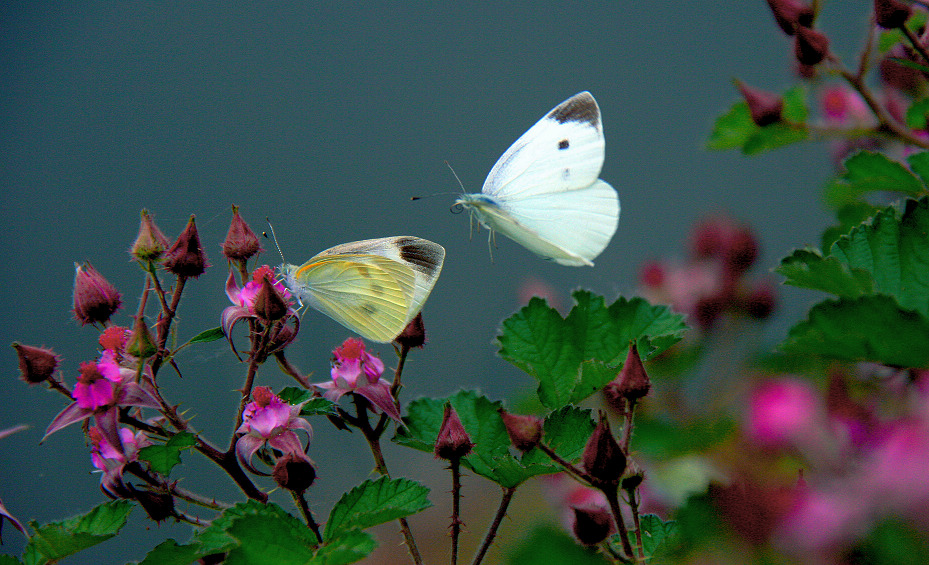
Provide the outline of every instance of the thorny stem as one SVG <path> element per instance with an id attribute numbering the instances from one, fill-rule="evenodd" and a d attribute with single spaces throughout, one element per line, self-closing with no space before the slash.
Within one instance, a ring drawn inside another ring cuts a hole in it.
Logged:
<path id="1" fill-rule="evenodd" d="M 638 549 L 638 555 L 641 560 L 645 559 L 640 520 L 638 509 L 638 501 L 636 497 L 636 488 L 625 489 L 629 498 L 628 503 L 632 512 L 632 515 L 634 527 L 634 532 Z"/>
<path id="2" fill-rule="evenodd" d="M 491 546 L 508 508 L 517 487 L 504 488 L 501 500 L 498 509 L 481 545 L 472 562 L 472 565 L 480 565 L 486 554 Z"/>
<path id="3" fill-rule="evenodd" d="M 241 395 L 240 405 L 237 412 L 236 421 L 234 428 L 236 430 L 240 427 L 243 421 L 243 416 L 245 408 L 249 401 L 258 367 L 258 359 L 264 357 L 264 350 L 267 346 L 271 325 L 266 325 L 262 333 L 253 343 L 252 351 L 249 357 L 249 364 L 245 383 L 240 391 Z M 233 434 L 229 451 L 232 452 L 237 438 Z"/>
<path id="4" fill-rule="evenodd" d="M 177 310 L 183 290 L 185 286 L 187 277 L 178 275 L 176 285 L 172 297 L 172 301 L 170 305 L 164 308 L 156 323 L 158 329 L 157 344 L 158 350 L 152 361 L 152 372 L 155 377 L 162 362 L 172 322 Z"/>
<path id="5" fill-rule="evenodd" d="M 630 399 L 624 413 L 624 421 L 623 432 L 620 444 L 624 453 L 629 453 L 629 446 L 631 439 L 631 433 L 633 428 L 635 408 L 636 408 L 636 399 Z"/>
<path id="6" fill-rule="evenodd" d="M 293 365 L 289 361 L 286 356 L 285 351 L 281 350 L 273 354 L 283 372 L 290 376 L 306 389 L 310 389 L 311 385 L 309 379 L 309 374 L 305 376 Z"/>
<path id="7" fill-rule="evenodd" d="M 314 533 L 320 544 L 324 542 L 318 525 L 313 517 L 306 500 L 303 492 L 299 492 L 291 491 L 292 497 L 299 508 L 308 526 Z"/>
<path id="8" fill-rule="evenodd" d="M 168 493 L 178 498 L 197 505 L 214 510 L 220 510 L 231 507 L 230 504 L 219 502 L 215 498 L 211 499 L 182 488 L 167 482 L 162 478 L 153 476 L 149 471 L 137 463 L 127 465 L 126 470 L 147 483 L 153 486 L 167 489 Z"/>
<path id="9" fill-rule="evenodd" d="M 402 345 L 399 353 L 399 357 L 392 385 L 390 391 L 392 397 L 396 398 L 402 386 L 401 381 L 401 377 L 405 362 L 405 360 L 410 350 L 409 345 Z"/>
<path id="10" fill-rule="evenodd" d="M 539 442 L 538 447 L 555 462 L 564 468 L 565 471 L 574 478 L 590 485 L 591 482 L 586 473 L 582 470 L 562 458 L 551 448 L 543 442 Z"/>
<path id="11" fill-rule="evenodd" d="M 908 29 L 905 24 L 900 26 L 900 28 L 912 46 L 922 57 L 924 63 L 929 63 L 929 56 L 924 46 L 910 29 Z"/>
<path id="12" fill-rule="evenodd" d="M 224 452 L 220 451 L 198 436 L 195 449 L 213 461 L 225 471 L 239 487 L 245 495 L 252 499 L 262 502 L 267 502 L 267 494 L 262 491 L 255 486 L 239 465 L 234 450 Z"/>
<path id="13" fill-rule="evenodd" d="M 618 490 L 615 485 L 604 485 L 597 488 L 607 497 L 620 539 L 625 554 L 625 558 L 629 559 L 634 563 L 638 563 L 639 561 L 632 549 L 628 536 L 628 532 L 619 506 L 618 497 Z"/>
<path id="14" fill-rule="evenodd" d="M 457 457 L 450 460 L 450 467 L 452 474 L 452 488 L 453 506 L 450 529 L 451 529 L 451 565 L 457 565 L 459 538 L 463 522 L 460 517 L 461 476 L 460 469 L 460 458 Z"/>

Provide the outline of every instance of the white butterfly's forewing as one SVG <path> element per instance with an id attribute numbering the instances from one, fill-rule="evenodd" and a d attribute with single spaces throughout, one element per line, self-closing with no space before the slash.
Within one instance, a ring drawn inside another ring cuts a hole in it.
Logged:
<path id="1" fill-rule="evenodd" d="M 323 251 L 301 266 L 285 266 L 286 284 L 304 302 L 366 338 L 377 342 L 388 342 L 394 339 L 421 310 L 441 271 L 445 252 L 440 245 L 419 238 L 403 236 L 361 241 L 344 244 Z"/>
<path id="2" fill-rule="evenodd" d="M 561 103 L 522 135 L 498 160 L 488 175 L 482 188 L 482 193 L 500 200 L 510 200 L 543 194 L 584 188 L 596 181 L 604 161 L 605 145 L 599 108 L 594 99 L 588 92 L 582 92 Z"/>
<path id="3" fill-rule="evenodd" d="M 484 183 L 481 194 L 463 194 L 457 202 L 472 209 L 482 223 L 519 243 L 536 254 L 568 266 L 593 266 L 592 260 L 605 249 L 617 228 L 620 209 L 618 194 L 608 183 L 598 179 L 605 153 L 605 145 L 599 108 L 589 92 L 582 92 L 559 104 L 518 139 L 497 161 Z"/>

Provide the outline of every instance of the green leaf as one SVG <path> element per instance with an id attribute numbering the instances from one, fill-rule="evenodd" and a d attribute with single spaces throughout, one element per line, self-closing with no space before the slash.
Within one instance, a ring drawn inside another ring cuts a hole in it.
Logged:
<path id="1" fill-rule="evenodd" d="M 316 561 L 322 565 L 342 565 L 360 561 L 372 553 L 378 544 L 371 535 L 360 530 L 352 530 L 342 533 L 334 540 L 328 540 L 326 544 L 318 549 L 316 555 Z"/>
<path id="2" fill-rule="evenodd" d="M 861 150 L 844 161 L 845 172 L 827 186 L 826 195 L 827 202 L 833 205 L 841 205 L 858 199 L 864 194 L 875 191 L 889 191 L 912 195 L 917 195 L 925 191 L 923 182 L 900 163 L 889 158 L 883 154 L 871 151 Z"/>
<path id="3" fill-rule="evenodd" d="M 732 106 L 727 113 L 717 119 L 707 142 L 707 148 L 713 150 L 741 149 L 750 137 L 760 128 L 753 122 L 746 101 L 740 101 Z"/>
<path id="4" fill-rule="evenodd" d="M 289 404 L 294 405 L 305 403 L 301 410 L 300 415 L 305 417 L 318 415 L 325 416 L 336 415 L 335 403 L 320 397 L 313 398 L 313 392 L 296 387 L 286 387 L 277 394 L 283 401 Z"/>
<path id="5" fill-rule="evenodd" d="M 855 556 L 855 561 L 859 563 L 866 563 L 874 565 L 923 565 L 929 562 L 929 537 L 924 529 L 919 528 L 899 518 L 887 518 L 871 531 L 866 538 L 859 542 L 849 554 Z"/>
<path id="6" fill-rule="evenodd" d="M 666 306 L 653 306 L 641 298 L 626 299 L 621 297 L 607 307 L 603 298 L 586 291 L 576 291 L 573 295 L 576 304 L 565 318 L 539 298 L 533 298 L 528 305 L 502 323 L 502 333 L 497 337 L 501 356 L 539 381 L 539 398 L 546 407 L 554 409 L 583 400 L 612 379 L 624 361 L 630 341 L 635 340 L 644 361 L 680 340 L 686 328 L 681 315 L 675 314 Z"/>
<path id="7" fill-rule="evenodd" d="M 209 329 L 202 332 L 191 338 L 188 342 L 189 344 L 202 343 L 207 343 L 223 339 L 225 336 L 221 327 L 217 327 L 215 328 Z"/>
<path id="8" fill-rule="evenodd" d="M 910 168 L 920 179 L 924 185 L 929 185 L 929 151 L 922 151 L 924 152 L 915 153 L 907 157 L 907 161 L 910 166 Z M 927 112 L 929 112 L 929 99 L 927 99 Z M 924 127 L 919 129 L 925 129 L 925 125 Z"/>
<path id="9" fill-rule="evenodd" d="M 780 265 L 774 270 L 787 278 L 785 284 L 828 292 L 836 295 L 854 298 L 873 291 L 873 282 L 869 273 L 860 269 L 855 269 L 833 256 L 824 257 L 815 249 L 794 250 L 791 255 L 782 259 Z"/>
<path id="10" fill-rule="evenodd" d="M 535 475 L 557 473 L 562 470 L 540 451 L 534 450 L 517 459 L 510 451 L 510 441 L 498 411 L 503 406 L 473 391 L 461 391 L 445 399 L 418 399 L 408 404 L 405 428 L 399 430 L 394 440 L 399 444 L 432 453 L 442 420 L 445 403 L 451 403 L 474 445 L 472 453 L 463 459 L 462 464 L 477 474 L 508 488 L 515 487 Z M 570 461 L 577 461 L 594 426 L 589 411 L 573 407 L 568 407 L 549 415 L 543 425 L 545 441 L 563 458 Z"/>
<path id="11" fill-rule="evenodd" d="M 3 554 L 0 557 L 0 565 L 23 565 L 23 562 L 11 555 Z"/>
<path id="12" fill-rule="evenodd" d="M 197 440 L 194 434 L 186 432 L 181 432 L 171 437 L 162 445 L 154 445 L 145 447 L 139 450 L 139 459 L 150 463 L 154 471 L 167 476 L 174 467 L 181 462 L 180 453 L 183 449 L 188 449 L 196 445 Z"/>
<path id="13" fill-rule="evenodd" d="M 821 249 L 830 249 L 833 244 L 843 235 L 848 234 L 854 227 L 863 222 L 878 212 L 879 208 L 862 201 L 852 201 L 840 206 L 836 211 L 836 214 L 839 224 L 826 229 L 821 238 Z"/>
<path id="14" fill-rule="evenodd" d="M 717 119 L 707 144 L 708 149 L 719 150 L 740 148 L 746 155 L 752 155 L 807 139 L 808 133 L 803 123 L 807 118 L 808 113 L 805 90 L 801 87 L 795 87 L 785 92 L 782 98 L 784 103 L 782 114 L 788 123 L 777 123 L 762 127 L 757 126 L 752 120 L 747 104 L 744 100 L 734 104 L 726 114 Z"/>
<path id="15" fill-rule="evenodd" d="M 661 518 L 654 514 L 647 514 L 640 517 L 640 524 L 643 549 L 647 560 L 660 550 L 662 545 L 675 533 L 676 529 L 675 523 L 673 520 L 665 522 Z M 634 532 L 630 532 L 630 540 L 635 548 L 637 544 L 635 539 Z"/>
<path id="16" fill-rule="evenodd" d="M 345 532 L 355 529 L 364 529 L 419 512 L 431 506 L 428 500 L 429 489 L 417 482 L 403 478 L 391 479 L 383 476 L 375 480 L 368 480 L 342 496 L 331 511 L 326 526 L 324 537 L 328 542 Z"/>
<path id="17" fill-rule="evenodd" d="M 912 129 L 919 130 L 924 130 L 927 126 L 927 115 L 929 115 L 929 98 L 923 98 L 910 105 L 906 112 L 905 121 L 907 126 Z M 925 177 L 923 179 L 925 183 Z"/>
<path id="18" fill-rule="evenodd" d="M 730 419 L 719 417 L 691 418 L 685 424 L 656 418 L 637 414 L 634 430 L 634 444 L 636 450 L 648 455 L 650 459 L 662 461 L 693 453 L 704 453 L 708 451 L 731 438 L 738 427 Z"/>
<path id="19" fill-rule="evenodd" d="M 114 537 L 125 524 L 128 516 L 134 507 L 134 503 L 124 500 L 120 500 L 102 504 L 94 508 L 86 514 L 70 518 L 64 521 L 51 523 L 41 526 L 34 522 L 30 522 L 30 526 L 35 532 L 28 542 L 26 552 L 35 551 L 50 561 L 57 561 Z"/>
<path id="20" fill-rule="evenodd" d="M 742 152 L 746 155 L 755 155 L 805 140 L 809 135 L 805 127 L 782 123 L 776 123 L 758 129 L 758 131 L 748 138 L 742 148 Z"/>
<path id="21" fill-rule="evenodd" d="M 145 558 L 139 565 L 188 565 L 207 555 L 201 552 L 200 546 L 196 544 L 184 545 L 178 545 L 174 539 L 169 538 L 148 552 Z"/>
<path id="22" fill-rule="evenodd" d="M 594 549 L 581 546 L 561 528 L 557 528 L 547 524 L 541 524 L 534 527 L 529 534 L 510 552 L 506 561 L 507 565 L 606 565 L 611 562 Z"/>
<path id="23" fill-rule="evenodd" d="M 324 563 L 313 559 L 314 547 L 319 543 L 312 531 L 302 522 L 275 504 L 253 505 L 247 511 L 231 520 L 225 532 L 238 541 L 238 546 L 229 551 L 223 563 L 227 565 L 306 565 L 312 563 Z"/>
<path id="24" fill-rule="evenodd" d="M 787 353 L 806 355 L 810 354 L 849 361 L 870 361 L 898 367 L 929 367 L 929 319 L 917 312 L 903 309 L 891 296 L 871 295 L 852 299 L 829 300 L 815 306 L 809 311 L 808 319 L 791 328 L 787 341 L 780 348 Z"/>

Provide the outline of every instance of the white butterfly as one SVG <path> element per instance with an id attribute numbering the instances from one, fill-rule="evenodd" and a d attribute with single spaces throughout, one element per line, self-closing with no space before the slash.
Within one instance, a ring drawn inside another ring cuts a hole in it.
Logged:
<path id="1" fill-rule="evenodd" d="M 472 216 L 492 232 L 498 231 L 542 257 L 567 266 L 593 266 L 592 260 L 602 252 L 616 231 L 620 210 L 618 194 L 608 183 L 598 178 L 604 159 L 605 145 L 599 108 L 591 93 L 584 91 L 562 102 L 521 136 L 498 160 L 486 178 L 480 194 L 462 194 L 455 202 L 471 210 Z"/>
<path id="2" fill-rule="evenodd" d="M 322 251 L 301 266 L 285 264 L 281 267 L 285 284 L 302 302 L 325 314 L 365 338 L 382 343 L 392 341 L 420 311 L 433 288 L 442 268 L 445 255 L 445 249 L 436 243 L 412 236 L 396 236 L 342 244 Z"/>

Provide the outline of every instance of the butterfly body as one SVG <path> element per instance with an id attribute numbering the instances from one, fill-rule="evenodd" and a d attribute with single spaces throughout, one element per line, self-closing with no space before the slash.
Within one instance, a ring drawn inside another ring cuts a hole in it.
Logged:
<path id="1" fill-rule="evenodd" d="M 461 194 L 456 203 L 470 210 L 473 217 L 490 230 L 499 232 L 544 258 L 569 266 L 593 266 L 592 260 L 603 251 L 617 229 L 620 207 L 618 195 L 608 183 L 598 178 L 604 158 L 605 146 L 599 108 L 589 92 L 582 92 L 559 104 L 517 140 L 498 160 L 488 175 L 480 194 Z"/>
<path id="2" fill-rule="evenodd" d="M 445 254 L 443 247 L 430 241 L 410 236 L 397 236 L 342 244 L 321 252 L 302 265 L 284 264 L 281 269 L 286 286 L 305 304 L 323 313 L 369 340 L 380 342 L 388 342 L 394 339 L 421 310 L 441 271 Z"/>

